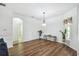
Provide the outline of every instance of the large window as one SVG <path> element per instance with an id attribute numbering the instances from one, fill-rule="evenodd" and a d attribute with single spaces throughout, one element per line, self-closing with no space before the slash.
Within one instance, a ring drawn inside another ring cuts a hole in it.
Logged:
<path id="1" fill-rule="evenodd" d="M 65 28 L 67 31 L 66 36 L 66 40 L 70 40 L 71 38 L 71 33 L 72 27 L 71 29 L 72 23 L 72 17 L 68 17 L 68 18 L 64 20 Z"/>

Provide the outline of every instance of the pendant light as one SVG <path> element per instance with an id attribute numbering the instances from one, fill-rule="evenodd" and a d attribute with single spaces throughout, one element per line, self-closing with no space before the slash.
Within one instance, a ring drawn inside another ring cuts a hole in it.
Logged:
<path id="1" fill-rule="evenodd" d="M 42 26 L 46 26 L 45 16 L 45 12 L 43 12 L 43 21 Z"/>

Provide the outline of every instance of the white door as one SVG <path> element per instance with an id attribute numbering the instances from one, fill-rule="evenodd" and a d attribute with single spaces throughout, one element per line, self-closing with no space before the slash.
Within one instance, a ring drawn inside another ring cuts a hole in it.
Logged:
<path id="1" fill-rule="evenodd" d="M 13 44 L 19 43 L 23 42 L 23 20 L 21 18 L 15 17 L 13 19 Z"/>

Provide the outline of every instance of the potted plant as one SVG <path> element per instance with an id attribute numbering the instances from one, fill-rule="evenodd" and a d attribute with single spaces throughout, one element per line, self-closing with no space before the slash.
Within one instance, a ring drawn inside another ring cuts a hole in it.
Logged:
<path id="1" fill-rule="evenodd" d="M 43 30 L 40 30 L 38 31 L 39 35 L 39 39 L 41 39 L 42 31 Z"/>
<path id="2" fill-rule="evenodd" d="M 62 39 L 64 40 L 61 41 L 65 42 L 66 38 L 66 36 L 67 30 L 65 28 L 64 31 L 60 31 L 62 35 Z"/>

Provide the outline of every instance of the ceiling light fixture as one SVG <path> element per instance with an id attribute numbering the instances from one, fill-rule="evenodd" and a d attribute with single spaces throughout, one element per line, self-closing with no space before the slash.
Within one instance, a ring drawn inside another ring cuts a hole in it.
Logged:
<path id="1" fill-rule="evenodd" d="M 45 12 L 43 12 L 43 21 L 42 26 L 46 26 L 45 16 Z"/>

